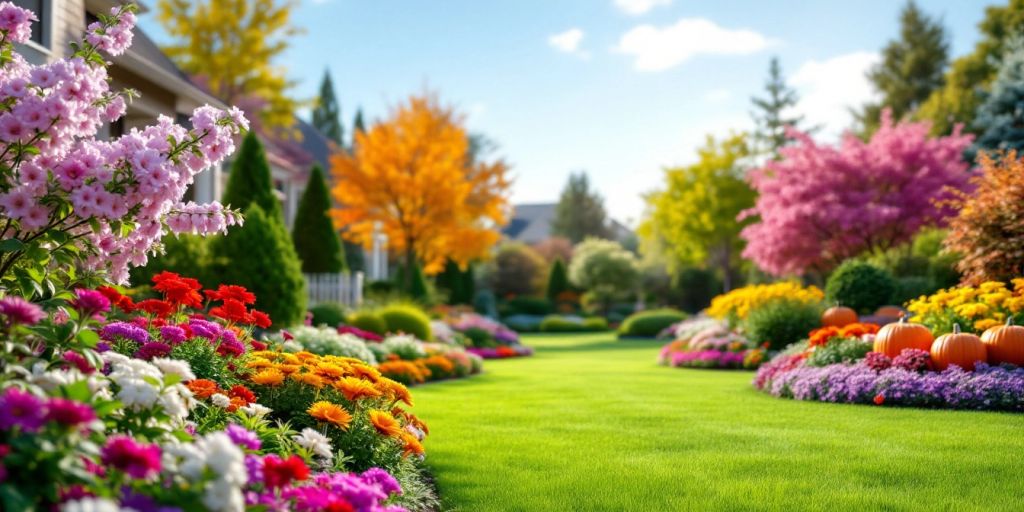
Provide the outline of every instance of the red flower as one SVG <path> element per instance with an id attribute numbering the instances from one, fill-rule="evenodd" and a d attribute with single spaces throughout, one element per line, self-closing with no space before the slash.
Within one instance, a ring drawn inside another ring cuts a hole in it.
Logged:
<path id="1" fill-rule="evenodd" d="M 267 314 L 263 312 L 258 310 L 253 309 L 248 313 L 252 321 L 251 323 L 261 328 L 265 329 L 270 327 L 272 323 L 270 318 Z"/>
<path id="2" fill-rule="evenodd" d="M 240 301 L 233 299 L 226 299 L 221 306 L 211 308 L 210 315 L 216 317 L 236 323 L 249 323 L 250 318 L 245 305 Z"/>
<path id="3" fill-rule="evenodd" d="M 322 510 L 325 512 L 354 512 L 355 510 L 351 504 L 346 501 L 342 500 L 338 500 L 336 501 L 332 501 L 325 506 Z"/>
<path id="4" fill-rule="evenodd" d="M 267 348 L 267 344 L 255 340 L 251 340 L 250 344 L 254 350 L 266 350 Z"/>
<path id="5" fill-rule="evenodd" d="M 289 341 L 294 339 L 294 337 L 290 332 L 286 330 L 282 330 L 281 332 L 284 340 Z"/>
<path id="6" fill-rule="evenodd" d="M 133 300 L 129 297 L 123 295 L 113 288 L 108 286 L 101 286 L 96 289 L 110 301 L 110 303 L 114 306 L 129 314 L 135 307 Z"/>
<path id="7" fill-rule="evenodd" d="M 172 304 L 166 301 L 154 299 L 148 299 L 140 302 L 136 305 L 137 309 L 141 310 L 149 314 L 159 318 L 165 318 L 173 312 L 175 308 Z"/>
<path id="8" fill-rule="evenodd" d="M 166 300 L 176 305 L 194 308 L 202 307 L 203 298 L 199 291 L 201 287 L 200 283 L 196 280 L 191 278 L 183 278 L 177 274 L 170 272 L 164 271 L 153 277 L 154 289 L 162 292 Z"/>
<path id="9" fill-rule="evenodd" d="M 305 464 L 301 458 L 296 455 L 292 455 L 287 459 L 282 460 L 277 455 L 269 455 L 264 458 L 263 474 L 264 472 L 264 483 L 267 487 L 274 488 L 278 488 L 287 485 L 294 480 L 305 480 L 309 475 L 309 469 Z"/>
<path id="10" fill-rule="evenodd" d="M 229 394 L 230 397 L 236 397 L 244 400 L 247 405 L 256 402 L 256 397 L 253 392 L 243 385 L 235 385 L 230 389 Z"/>
<path id="11" fill-rule="evenodd" d="M 242 286 L 232 285 L 225 285 L 221 284 L 216 291 L 208 290 L 204 292 L 209 299 L 222 301 L 229 300 L 235 300 L 247 305 L 255 303 L 256 299 L 255 295 Z"/>
<path id="12" fill-rule="evenodd" d="M 885 399 L 884 395 L 880 393 L 881 394 L 878 394 L 874 397 L 873 402 L 877 405 L 881 405 L 884 403 Z"/>

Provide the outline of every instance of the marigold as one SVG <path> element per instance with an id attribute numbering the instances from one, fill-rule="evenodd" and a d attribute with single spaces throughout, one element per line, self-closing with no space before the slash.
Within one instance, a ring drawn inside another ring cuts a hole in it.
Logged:
<path id="1" fill-rule="evenodd" d="M 208 398 L 219 391 L 219 388 L 216 382 L 206 379 L 195 379 L 188 382 L 186 386 L 196 398 L 203 399 Z"/>
<path id="2" fill-rule="evenodd" d="M 291 379 L 304 384 L 320 389 L 324 387 L 325 383 L 323 378 L 313 373 L 303 372 L 296 372 L 289 375 Z"/>
<path id="3" fill-rule="evenodd" d="M 357 377 L 368 380 L 375 383 L 381 378 L 381 373 L 376 369 L 365 364 L 354 364 L 350 365 L 349 369 L 355 377 Z"/>
<path id="4" fill-rule="evenodd" d="M 331 423 L 343 430 L 347 430 L 352 420 L 351 414 L 341 406 L 327 401 L 318 401 L 310 406 L 307 412 L 310 416 L 318 420 Z"/>
<path id="5" fill-rule="evenodd" d="M 277 386 L 281 384 L 284 380 L 285 376 L 281 371 L 275 368 L 267 368 L 250 377 L 250 381 L 256 384 L 262 385 Z"/>
<path id="6" fill-rule="evenodd" d="M 345 375 L 345 369 L 341 366 L 333 363 L 321 362 L 315 366 L 315 372 L 320 375 L 325 377 L 338 378 Z"/>
<path id="7" fill-rule="evenodd" d="M 364 398 L 370 398 L 380 396 L 380 393 L 370 382 L 353 377 L 346 377 L 336 381 L 332 384 L 334 388 L 341 392 L 347 399 L 354 402 Z"/>
<path id="8" fill-rule="evenodd" d="M 406 431 L 402 431 L 400 438 L 404 444 L 403 449 L 403 456 L 416 455 L 423 455 L 425 452 L 424 448 L 419 440 L 416 436 Z"/>
<path id="9" fill-rule="evenodd" d="M 298 372 L 302 367 L 301 365 L 297 364 L 279 364 L 275 367 L 281 372 L 287 374 Z"/>
<path id="10" fill-rule="evenodd" d="M 401 436 L 403 430 L 399 422 L 389 413 L 385 411 L 375 410 L 369 410 L 369 416 L 370 420 L 377 432 L 385 436 L 397 438 Z"/>
<path id="11" fill-rule="evenodd" d="M 411 394 L 406 386 L 394 380 L 384 377 L 382 377 L 375 387 L 383 394 L 387 396 L 392 400 L 401 401 L 409 406 L 413 406 Z"/>

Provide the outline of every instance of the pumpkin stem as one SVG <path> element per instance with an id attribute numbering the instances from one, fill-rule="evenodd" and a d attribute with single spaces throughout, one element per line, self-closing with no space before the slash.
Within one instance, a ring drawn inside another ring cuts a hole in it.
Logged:
<path id="1" fill-rule="evenodd" d="M 901 312 L 898 323 L 903 324 L 907 323 L 906 322 L 906 314 L 905 312 Z"/>
<path id="2" fill-rule="evenodd" d="M 1014 326 L 1014 319 L 1012 315 L 1007 317 L 1006 326 Z"/>
<path id="3" fill-rule="evenodd" d="M 961 329 L 958 323 L 954 323 L 953 330 L 953 334 L 959 334 L 961 333 Z"/>

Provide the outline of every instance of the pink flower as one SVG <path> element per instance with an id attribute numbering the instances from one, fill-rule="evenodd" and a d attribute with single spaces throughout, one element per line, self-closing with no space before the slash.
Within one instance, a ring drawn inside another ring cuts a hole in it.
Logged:
<path id="1" fill-rule="evenodd" d="M 19 427 L 26 432 L 34 432 L 40 429 L 45 421 L 43 404 L 42 400 L 32 394 L 17 388 L 10 387 L 0 397 L 0 430 L 9 430 L 15 427 Z"/>
<path id="2" fill-rule="evenodd" d="M 158 445 L 153 444 L 149 445 L 137 442 L 133 438 L 122 435 L 117 435 L 109 438 L 106 444 L 101 450 L 101 459 L 104 464 L 125 472 L 131 477 L 141 479 L 157 473 L 161 470 L 161 451 Z"/>
<path id="3" fill-rule="evenodd" d="M 44 318 L 45 314 L 41 307 L 28 301 L 23 298 L 11 295 L 0 299 L 0 312 L 7 320 L 8 324 L 13 324 L 34 325 Z"/>
<path id="4" fill-rule="evenodd" d="M 74 401 L 62 398 L 51 398 L 46 405 L 46 419 L 67 426 L 78 426 L 92 421 L 96 419 L 95 413 L 89 405 Z"/>

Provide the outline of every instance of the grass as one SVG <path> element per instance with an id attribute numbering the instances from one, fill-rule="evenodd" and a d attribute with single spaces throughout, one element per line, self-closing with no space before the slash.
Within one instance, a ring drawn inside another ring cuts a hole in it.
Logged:
<path id="1" fill-rule="evenodd" d="M 624 510 L 1023 510 L 1024 506 L 1024 417 L 1011 414 L 903 409 L 801 402 L 773 398 L 750 387 L 751 373 L 663 368 L 655 365 L 658 341 L 614 341 L 606 334 L 526 337 L 526 343 L 538 349 L 535 357 L 487 362 L 485 375 L 415 389 L 416 413 L 428 422 L 432 433 L 426 444 L 429 466 L 434 470 L 446 508 L 459 511 Z"/>

